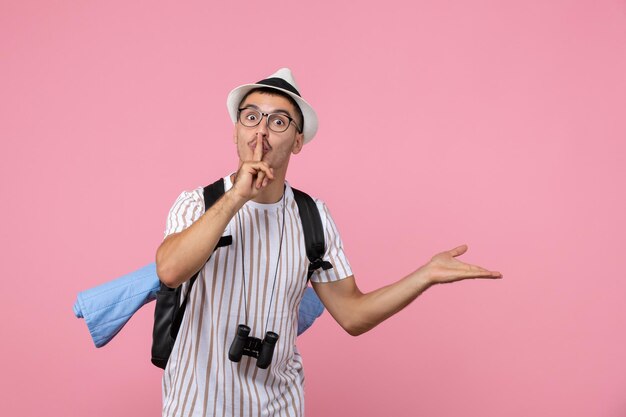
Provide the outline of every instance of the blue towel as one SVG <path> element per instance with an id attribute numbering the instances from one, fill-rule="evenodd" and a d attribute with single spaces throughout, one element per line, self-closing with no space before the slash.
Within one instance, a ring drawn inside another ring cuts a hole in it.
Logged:
<path id="1" fill-rule="evenodd" d="M 298 336 L 308 329 L 314 322 L 324 311 L 324 306 L 312 287 L 307 287 L 305 291 L 299 307 L 298 324 L 298 330 L 297 334 Z"/>
<path id="2" fill-rule="evenodd" d="M 104 346 L 119 332 L 137 310 L 147 303 L 156 299 L 156 293 L 160 287 L 160 282 L 156 273 L 156 266 L 154 262 L 135 271 L 96 287 L 80 292 L 73 307 L 75 316 L 79 318 L 84 318 L 94 343 L 97 348 Z M 298 336 L 312 325 L 316 318 L 320 316 L 324 310 L 323 305 L 312 288 L 307 287 L 300 305 L 298 320 Z"/>
<path id="3" fill-rule="evenodd" d="M 96 347 L 101 347 L 107 344 L 122 328 L 137 310 L 147 303 L 154 300 L 160 287 L 160 283 L 156 273 L 156 264 L 152 263 L 114 280 L 79 293 L 74 306 L 74 314 L 79 318 L 84 318 L 92 338 Z"/>

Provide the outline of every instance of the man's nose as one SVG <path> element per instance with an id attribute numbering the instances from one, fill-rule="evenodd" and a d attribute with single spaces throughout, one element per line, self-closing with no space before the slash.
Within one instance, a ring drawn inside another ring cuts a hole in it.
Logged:
<path id="1" fill-rule="evenodd" d="M 257 134 L 261 134 L 262 136 L 267 137 L 269 132 L 268 131 L 269 115 L 262 114 L 260 122 L 256 127 L 256 130 Z"/>

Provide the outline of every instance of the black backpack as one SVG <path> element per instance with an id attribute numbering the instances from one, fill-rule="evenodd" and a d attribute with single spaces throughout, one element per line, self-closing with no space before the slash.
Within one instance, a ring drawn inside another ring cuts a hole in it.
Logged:
<path id="1" fill-rule="evenodd" d="M 160 368 L 165 369 L 180 327 L 185 311 L 188 298 L 198 274 L 197 272 L 189 281 L 188 290 L 182 299 L 182 285 L 174 289 L 168 287 L 161 283 L 160 288 L 156 295 L 156 303 L 154 317 L 152 352 L 151 363 Z M 321 267 L 324 271 L 333 267 L 330 263 L 322 259 L 325 252 L 325 246 L 324 231 L 319 212 L 315 202 L 309 195 L 292 187 L 292 189 L 299 211 L 305 242 L 307 256 L 310 262 L 307 275 L 307 282 L 315 270 Z M 203 188 L 205 211 L 213 205 L 225 192 L 223 178 Z M 216 248 L 231 245 L 233 236 L 222 236 L 217 243 Z"/>

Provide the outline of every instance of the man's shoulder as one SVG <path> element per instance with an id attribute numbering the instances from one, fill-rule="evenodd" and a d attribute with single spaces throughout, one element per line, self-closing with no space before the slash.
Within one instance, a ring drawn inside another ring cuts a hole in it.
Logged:
<path id="1" fill-rule="evenodd" d="M 327 218 L 329 215 L 329 211 L 326 202 L 320 198 L 307 191 L 300 188 L 290 186 L 287 182 L 287 184 L 290 188 L 290 198 L 293 198 L 295 202 L 295 196 L 294 191 L 303 193 L 310 197 L 315 204 L 319 213 L 321 222 L 325 228 L 327 224 Z"/>
<path id="2" fill-rule="evenodd" d="M 316 204 L 320 210 L 327 205 L 326 204 L 321 198 L 320 198 L 304 189 L 298 187 L 294 187 L 290 185 L 290 184 L 286 182 L 287 189 L 291 190 L 288 196 L 290 198 L 294 198 L 295 200 L 295 192 L 299 192 L 304 194 L 311 198 Z"/>
<path id="3" fill-rule="evenodd" d="M 198 186 L 192 189 L 186 189 L 181 192 L 178 197 L 175 204 L 182 202 L 201 204 L 204 206 L 204 189 L 219 182 L 219 181 L 223 181 L 224 186 L 224 190 L 227 191 L 232 187 L 230 180 L 230 175 L 227 175 L 216 180 L 212 182 L 208 182 L 204 185 Z"/>
<path id="4" fill-rule="evenodd" d="M 204 187 L 200 186 L 200 187 L 193 189 L 187 190 L 183 190 L 178 196 L 174 205 L 179 205 L 182 203 L 204 203 L 203 192 Z"/>

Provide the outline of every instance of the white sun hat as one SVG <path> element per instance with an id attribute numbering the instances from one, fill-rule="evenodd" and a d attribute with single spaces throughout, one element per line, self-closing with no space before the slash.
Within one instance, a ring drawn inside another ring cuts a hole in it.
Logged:
<path id="1" fill-rule="evenodd" d="M 230 117 L 233 123 L 237 123 L 238 112 L 238 108 L 244 96 L 252 90 L 260 88 L 272 88 L 288 95 L 297 103 L 303 115 L 304 121 L 303 125 L 304 144 L 313 139 L 318 128 L 318 121 L 316 113 L 310 105 L 301 97 L 295 80 L 289 68 L 281 68 L 273 74 L 266 78 L 253 84 L 247 84 L 237 87 L 230 92 L 227 99 L 227 106 Z"/>

